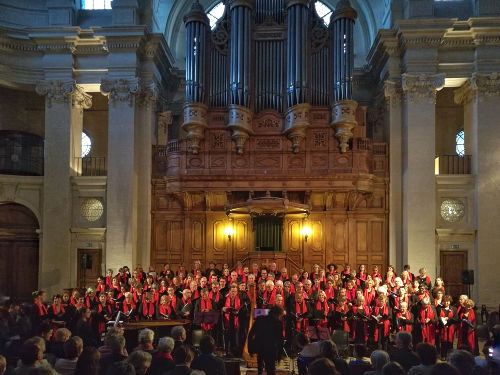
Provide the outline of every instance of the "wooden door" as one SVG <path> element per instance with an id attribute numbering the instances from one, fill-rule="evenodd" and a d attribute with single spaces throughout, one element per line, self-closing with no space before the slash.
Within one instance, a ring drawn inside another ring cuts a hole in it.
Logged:
<path id="1" fill-rule="evenodd" d="M 445 283 L 446 294 L 450 294 L 453 298 L 456 302 L 460 294 L 467 294 L 467 286 L 462 283 L 462 271 L 467 269 L 467 251 L 440 251 L 440 258 L 441 276 Z"/>
<path id="2" fill-rule="evenodd" d="M 78 249 L 78 263 L 77 270 L 78 287 L 82 288 L 86 288 L 91 286 L 94 287 L 97 282 L 97 277 L 102 274 L 101 266 L 102 260 L 102 253 L 101 249 Z"/>
<path id="3" fill-rule="evenodd" d="M 36 230 L 39 226 L 38 221 L 33 213 L 27 208 L 18 204 L 9 203 L 7 204 L 0 204 L 0 296 L 7 296 L 19 301 L 31 301 L 31 293 L 38 288 L 39 248 L 39 242 Z"/>

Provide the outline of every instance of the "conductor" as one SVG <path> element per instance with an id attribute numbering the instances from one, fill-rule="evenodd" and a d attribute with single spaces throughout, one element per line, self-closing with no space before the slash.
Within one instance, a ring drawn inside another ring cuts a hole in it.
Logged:
<path id="1" fill-rule="evenodd" d="M 280 358 L 283 347 L 283 327 L 282 318 L 284 315 L 284 311 L 280 306 L 274 305 L 269 311 L 268 316 L 261 316 L 257 318 L 250 331 L 248 337 L 248 348 L 250 354 L 257 354 L 258 370 L 258 375 L 262 375 L 263 371 L 265 365 L 267 375 L 276 375 L 276 366 L 275 362 Z"/>

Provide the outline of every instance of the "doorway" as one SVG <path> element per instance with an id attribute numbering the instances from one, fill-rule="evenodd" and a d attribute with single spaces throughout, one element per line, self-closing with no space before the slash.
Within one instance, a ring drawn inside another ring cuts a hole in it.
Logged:
<path id="1" fill-rule="evenodd" d="M 36 231 L 39 227 L 38 220 L 31 210 L 22 205 L 13 203 L 0 204 L 0 297 L 4 296 L 12 298 L 20 302 L 32 300 L 32 292 L 38 288 L 39 252 L 39 239 Z"/>
<path id="2" fill-rule="evenodd" d="M 444 279 L 446 294 L 450 294 L 455 302 L 457 301 L 459 296 L 463 294 L 467 294 L 467 285 L 462 284 L 462 271 L 468 269 L 467 251 L 440 251 L 440 257 L 441 277 Z"/>
<path id="3" fill-rule="evenodd" d="M 77 284 L 79 288 L 86 288 L 90 286 L 94 287 L 97 282 L 97 278 L 102 275 L 101 265 L 102 261 L 102 249 L 78 249 L 77 256 L 78 256 L 77 277 Z"/>

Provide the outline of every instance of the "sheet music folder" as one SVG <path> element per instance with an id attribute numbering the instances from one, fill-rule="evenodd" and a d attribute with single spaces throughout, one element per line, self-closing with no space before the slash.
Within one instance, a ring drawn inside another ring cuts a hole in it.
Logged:
<path id="1" fill-rule="evenodd" d="M 194 314 L 194 318 L 193 323 L 199 325 L 203 323 L 208 324 L 215 325 L 217 324 L 219 320 L 220 314 L 218 311 L 210 311 L 208 312 L 198 312 Z"/>

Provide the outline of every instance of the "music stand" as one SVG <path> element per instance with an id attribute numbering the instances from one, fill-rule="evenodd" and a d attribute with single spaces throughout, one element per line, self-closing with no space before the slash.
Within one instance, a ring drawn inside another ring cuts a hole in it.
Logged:
<path id="1" fill-rule="evenodd" d="M 329 340 L 330 338 L 330 333 L 328 328 L 327 327 L 309 326 L 308 327 L 308 336 L 313 340 L 322 341 Z"/>
<path id="2" fill-rule="evenodd" d="M 254 319 L 256 319 L 261 316 L 266 316 L 268 315 L 270 310 L 268 309 L 254 309 Z"/>
<path id="3" fill-rule="evenodd" d="M 194 315 L 193 323 L 199 325 L 203 323 L 215 326 L 219 321 L 220 315 L 218 311 L 211 311 L 207 312 L 196 312 Z"/>

